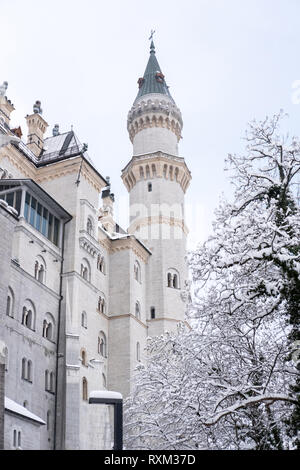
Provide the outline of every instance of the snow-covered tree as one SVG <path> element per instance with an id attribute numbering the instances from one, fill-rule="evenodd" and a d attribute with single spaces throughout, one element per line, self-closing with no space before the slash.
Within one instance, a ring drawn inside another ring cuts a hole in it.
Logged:
<path id="1" fill-rule="evenodd" d="M 189 316 L 197 321 L 193 329 L 181 327 L 178 332 L 149 340 L 148 349 L 149 361 L 138 369 L 134 390 L 127 403 L 125 431 L 127 446 L 133 448 L 166 449 L 270 449 L 293 448 L 299 446 L 297 431 L 299 427 L 299 366 L 295 362 L 295 349 L 299 343 L 300 272 L 300 214 L 296 196 L 300 170 L 300 141 L 296 138 L 289 139 L 279 135 L 279 125 L 284 116 L 280 113 L 261 122 L 252 122 L 246 135 L 247 146 L 245 156 L 229 155 L 227 161 L 235 186 L 234 202 L 222 201 L 216 213 L 213 235 L 188 258 L 194 283 L 193 302 L 189 309 Z"/>

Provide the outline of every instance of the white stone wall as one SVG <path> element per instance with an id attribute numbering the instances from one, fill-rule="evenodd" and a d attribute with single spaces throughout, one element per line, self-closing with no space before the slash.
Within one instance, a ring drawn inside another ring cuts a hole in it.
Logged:
<path id="1" fill-rule="evenodd" d="M 6 450 L 16 450 L 13 444 L 13 434 L 14 430 L 21 433 L 21 450 L 39 450 L 44 447 L 42 447 L 41 436 L 41 432 L 42 428 L 47 427 L 44 425 L 40 425 L 30 420 L 24 419 L 12 413 L 6 412 L 5 415 L 5 441 L 4 445 Z"/>
<path id="2" fill-rule="evenodd" d="M 133 140 L 133 156 L 141 155 L 147 153 L 160 151 L 176 156 L 178 155 L 178 146 L 177 137 L 174 133 L 169 130 L 165 128 L 157 127 L 153 127 L 149 128 L 143 129 L 136 134 Z"/>

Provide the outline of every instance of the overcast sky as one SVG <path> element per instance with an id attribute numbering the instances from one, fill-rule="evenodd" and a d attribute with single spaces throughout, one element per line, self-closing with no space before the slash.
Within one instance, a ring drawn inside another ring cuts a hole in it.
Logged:
<path id="1" fill-rule="evenodd" d="M 244 148 L 242 139 L 247 122 L 255 117 L 261 119 L 283 108 L 289 115 L 288 126 L 292 134 L 300 134 L 300 105 L 293 103 L 293 83 L 300 78 L 300 0 L 105 0 L 0 0 L 1 40 L 0 82 L 7 80 L 9 84 L 7 95 L 17 108 L 12 117 L 12 124 L 21 126 L 26 139 L 26 127 L 24 116 L 32 112 L 33 103 L 38 99 L 42 101 L 43 116 L 49 124 L 48 136 L 56 122 L 62 132 L 69 130 L 72 125 L 80 140 L 88 143 L 90 156 L 103 176 L 111 176 L 112 190 L 116 196 L 116 214 L 121 224 L 127 225 L 125 209 L 128 203 L 128 195 L 120 177 L 121 170 L 131 158 L 132 150 L 126 127 L 127 114 L 138 92 L 137 80 L 144 72 L 149 56 L 149 36 L 151 28 L 157 30 L 154 37 L 157 57 L 173 97 L 184 115 L 183 139 L 180 144 L 180 156 L 184 157 L 192 173 L 193 178 L 186 197 L 191 246 L 205 239 L 209 233 L 214 210 L 222 192 L 229 196 L 231 191 L 224 168 L 224 160 L 228 152 L 239 152 Z"/>

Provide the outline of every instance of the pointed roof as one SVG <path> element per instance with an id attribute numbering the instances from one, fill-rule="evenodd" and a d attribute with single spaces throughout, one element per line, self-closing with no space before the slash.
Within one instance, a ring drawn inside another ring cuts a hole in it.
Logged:
<path id="1" fill-rule="evenodd" d="M 135 101 L 142 96 L 154 93 L 162 94 L 167 96 L 174 102 L 167 85 L 156 57 L 155 48 L 154 44 L 152 39 L 150 47 L 150 55 L 146 69 L 143 78 L 138 81 L 140 87 Z"/>

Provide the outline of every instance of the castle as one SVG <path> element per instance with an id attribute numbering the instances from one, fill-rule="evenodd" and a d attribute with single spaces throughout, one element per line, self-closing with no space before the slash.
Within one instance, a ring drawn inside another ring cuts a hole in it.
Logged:
<path id="1" fill-rule="evenodd" d="M 114 221 L 114 196 L 111 192 L 109 179 L 102 176 L 73 131 L 60 133 L 58 125 L 54 126 L 51 136 L 46 137 L 47 123 L 42 112 L 41 103 L 37 100 L 31 114 L 26 116 L 28 131 L 27 142 L 22 141 L 22 128 L 11 129 L 10 116 L 15 107 L 6 96 L 7 82 L 0 87 L 0 330 L 0 449 L 91 449 L 108 448 L 111 441 L 108 409 L 87 404 L 90 391 L 107 389 L 121 392 L 125 398 L 129 394 L 135 367 L 143 359 L 147 337 L 161 334 L 165 331 L 175 329 L 178 322 L 184 319 L 185 304 L 182 294 L 187 278 L 185 257 L 187 228 L 184 219 L 184 198 L 191 176 L 184 159 L 177 154 L 183 124 L 181 113 L 170 93 L 157 59 L 154 44 L 151 40 L 149 60 L 143 77 L 138 79 L 138 94 L 128 114 L 127 127 L 133 147 L 133 156 L 122 171 L 122 179 L 129 193 L 130 219 L 128 231 L 123 229 Z"/>

